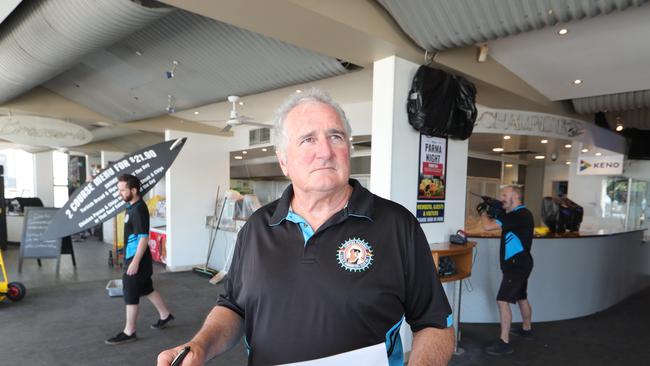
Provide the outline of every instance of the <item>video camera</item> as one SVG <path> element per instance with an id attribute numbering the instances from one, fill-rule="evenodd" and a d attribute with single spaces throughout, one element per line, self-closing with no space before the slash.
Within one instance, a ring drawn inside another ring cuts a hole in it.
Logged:
<path id="1" fill-rule="evenodd" d="M 476 209 L 480 217 L 484 211 L 487 213 L 488 217 L 494 219 L 501 215 L 505 214 L 505 209 L 504 211 L 502 202 L 496 199 L 489 196 L 483 196 L 470 192 L 471 194 L 481 198 L 482 202 L 477 205 Z"/>

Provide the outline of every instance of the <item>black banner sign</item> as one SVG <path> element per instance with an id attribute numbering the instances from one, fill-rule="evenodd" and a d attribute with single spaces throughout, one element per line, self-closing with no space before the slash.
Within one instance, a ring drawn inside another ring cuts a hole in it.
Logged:
<path id="1" fill-rule="evenodd" d="M 123 174 L 132 174 L 141 180 L 141 195 L 143 195 L 153 187 L 164 175 L 173 162 L 185 143 L 186 138 L 181 138 L 176 140 L 168 141 L 142 149 L 117 161 L 96 175 L 93 180 L 83 185 L 56 214 L 43 236 L 44 240 L 64 237 L 93 227 L 117 215 L 126 205 L 120 196 L 117 187 L 118 177 Z"/>

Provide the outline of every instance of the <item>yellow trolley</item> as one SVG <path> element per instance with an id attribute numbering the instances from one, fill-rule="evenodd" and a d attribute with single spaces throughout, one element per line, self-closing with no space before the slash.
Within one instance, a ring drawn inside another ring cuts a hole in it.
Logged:
<path id="1" fill-rule="evenodd" d="M 23 299 L 26 293 L 26 288 L 22 283 L 18 282 L 14 282 L 8 283 L 8 280 L 3 258 L 1 250 L 0 253 L 0 275 L 3 277 L 0 277 L 0 301 L 4 301 L 5 297 L 13 301 L 19 301 Z"/>

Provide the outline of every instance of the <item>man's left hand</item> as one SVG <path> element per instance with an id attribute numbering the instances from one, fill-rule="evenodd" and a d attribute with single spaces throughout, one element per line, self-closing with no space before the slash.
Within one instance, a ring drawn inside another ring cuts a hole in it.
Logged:
<path id="1" fill-rule="evenodd" d="M 139 268 L 139 264 L 134 261 L 130 263 L 127 269 L 126 274 L 131 276 L 137 274 Z"/>

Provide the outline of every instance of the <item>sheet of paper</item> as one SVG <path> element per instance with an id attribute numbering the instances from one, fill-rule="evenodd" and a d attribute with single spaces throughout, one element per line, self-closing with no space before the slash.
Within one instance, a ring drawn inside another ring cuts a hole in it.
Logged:
<path id="1" fill-rule="evenodd" d="M 280 366 L 339 366 L 343 365 L 366 366 L 389 366 L 388 361 L 386 347 L 385 343 L 381 343 L 376 345 L 363 348 L 323 358 L 289 364 L 279 365 Z"/>

